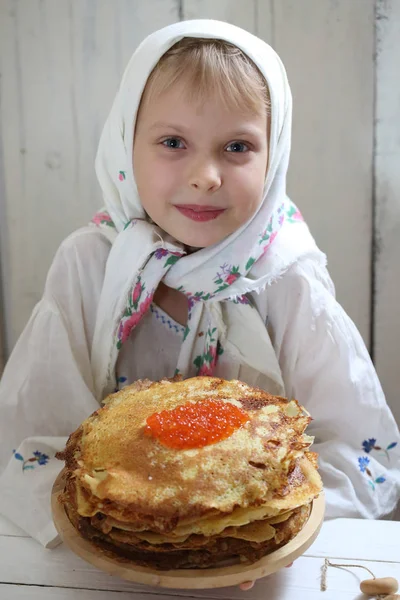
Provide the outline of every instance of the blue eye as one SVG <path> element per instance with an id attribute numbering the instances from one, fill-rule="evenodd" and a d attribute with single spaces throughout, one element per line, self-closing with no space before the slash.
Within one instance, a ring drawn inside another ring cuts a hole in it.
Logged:
<path id="1" fill-rule="evenodd" d="M 236 141 L 227 146 L 227 150 L 228 152 L 237 153 L 242 153 L 246 152 L 250 149 L 249 148 L 245 143 Z"/>
<path id="2" fill-rule="evenodd" d="M 165 147 L 173 149 L 180 149 L 184 148 L 184 146 L 182 142 L 179 138 L 170 137 L 170 138 L 165 139 L 162 143 Z"/>

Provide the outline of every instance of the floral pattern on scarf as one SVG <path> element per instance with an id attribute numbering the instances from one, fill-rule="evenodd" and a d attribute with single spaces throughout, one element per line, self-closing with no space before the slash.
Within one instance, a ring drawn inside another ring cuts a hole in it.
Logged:
<path id="1" fill-rule="evenodd" d="M 302 217 L 296 206 L 288 199 L 273 213 L 267 225 L 254 246 L 252 255 L 242 259 L 241 264 L 222 264 L 214 276 L 212 289 L 208 291 L 200 290 L 188 290 L 181 286 L 176 289 L 186 295 L 188 302 L 188 322 L 185 330 L 183 344 L 191 333 L 191 324 L 193 311 L 198 304 L 218 299 L 218 295 L 233 286 L 243 275 L 247 275 L 253 266 L 266 254 L 278 235 L 285 222 L 290 223 L 302 222 Z M 128 295 L 127 303 L 116 331 L 115 342 L 118 352 L 134 330 L 152 305 L 155 288 L 149 286 L 146 280 L 146 268 L 136 278 Z M 218 337 L 217 328 L 211 324 L 207 328 L 203 340 L 203 350 L 194 354 L 193 363 L 197 375 L 213 375 L 219 358 L 223 353 L 223 349 Z M 160 262 L 164 270 L 168 271 L 184 256 L 184 252 L 174 251 L 169 250 L 164 247 L 158 247 L 154 253 L 155 259 Z M 99 227 L 114 227 L 110 216 L 106 211 L 102 211 L 93 217 L 92 222 Z M 228 300 L 236 304 L 252 306 L 246 294 L 228 296 Z M 126 223 L 124 229 L 135 225 L 136 220 L 131 220 Z M 181 372 L 178 365 L 177 371 Z"/>

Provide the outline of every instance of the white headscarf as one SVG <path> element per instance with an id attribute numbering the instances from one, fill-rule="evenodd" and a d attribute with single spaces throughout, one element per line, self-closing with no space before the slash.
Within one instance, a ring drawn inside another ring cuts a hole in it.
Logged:
<path id="1" fill-rule="evenodd" d="M 284 394 L 284 387 L 278 363 L 265 325 L 246 293 L 259 292 L 281 275 L 303 255 L 314 256 L 319 262 L 324 260 L 300 214 L 286 195 L 286 175 L 290 152 L 292 103 L 291 94 L 283 64 L 273 49 L 260 39 L 234 25 L 212 20 L 181 21 L 149 35 L 135 51 L 126 69 L 100 140 L 96 162 L 96 171 L 103 193 L 106 210 L 95 217 L 94 223 L 102 229 L 112 243 L 99 305 L 92 351 L 92 361 L 96 393 L 99 400 L 114 389 L 116 360 L 121 346 L 149 308 L 156 288 L 162 279 L 167 285 L 186 294 L 189 302 L 189 319 L 176 370 L 185 377 L 199 374 L 232 375 L 232 369 L 227 369 L 228 356 L 236 355 L 238 364 L 246 365 L 248 370 L 264 375 L 270 392 Z M 221 242 L 186 256 L 182 245 L 146 219 L 134 178 L 132 158 L 135 123 L 141 97 L 149 75 L 163 54 L 183 37 L 222 39 L 237 46 L 257 65 L 268 85 L 271 102 L 271 121 L 269 147 L 269 166 L 265 182 L 262 204 L 250 220 Z"/>

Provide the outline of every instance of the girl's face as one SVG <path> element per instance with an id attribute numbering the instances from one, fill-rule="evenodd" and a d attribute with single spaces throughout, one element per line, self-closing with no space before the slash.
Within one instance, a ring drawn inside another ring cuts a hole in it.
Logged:
<path id="1" fill-rule="evenodd" d="M 169 89 L 148 102 L 144 96 L 137 120 L 133 151 L 134 174 L 143 207 L 152 220 L 162 229 L 179 241 L 189 246 L 201 248 L 216 244 L 243 225 L 254 214 L 261 203 L 268 159 L 267 116 L 265 108 L 260 106 L 259 114 L 247 113 L 235 108 L 228 109 L 220 100 L 212 97 L 200 106 L 195 102 L 188 102 L 183 83 Z"/>

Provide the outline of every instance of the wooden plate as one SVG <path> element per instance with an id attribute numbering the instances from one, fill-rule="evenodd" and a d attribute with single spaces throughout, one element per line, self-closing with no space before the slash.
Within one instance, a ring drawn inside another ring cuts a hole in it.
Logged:
<path id="1" fill-rule="evenodd" d="M 53 486 L 51 502 L 54 522 L 62 540 L 73 552 L 94 566 L 112 575 L 134 582 L 167 588 L 196 589 L 216 588 L 237 585 L 246 581 L 255 580 L 271 574 L 288 565 L 304 553 L 317 537 L 323 522 L 325 506 L 324 495 L 320 494 L 318 498 L 314 500 L 310 516 L 305 526 L 289 543 L 252 564 L 238 564 L 233 566 L 201 569 L 196 570 L 188 569 L 163 571 L 122 562 L 108 557 L 95 545 L 79 535 L 66 514 L 63 506 L 58 500 L 59 495 L 64 489 L 64 469 L 57 478 Z"/>

